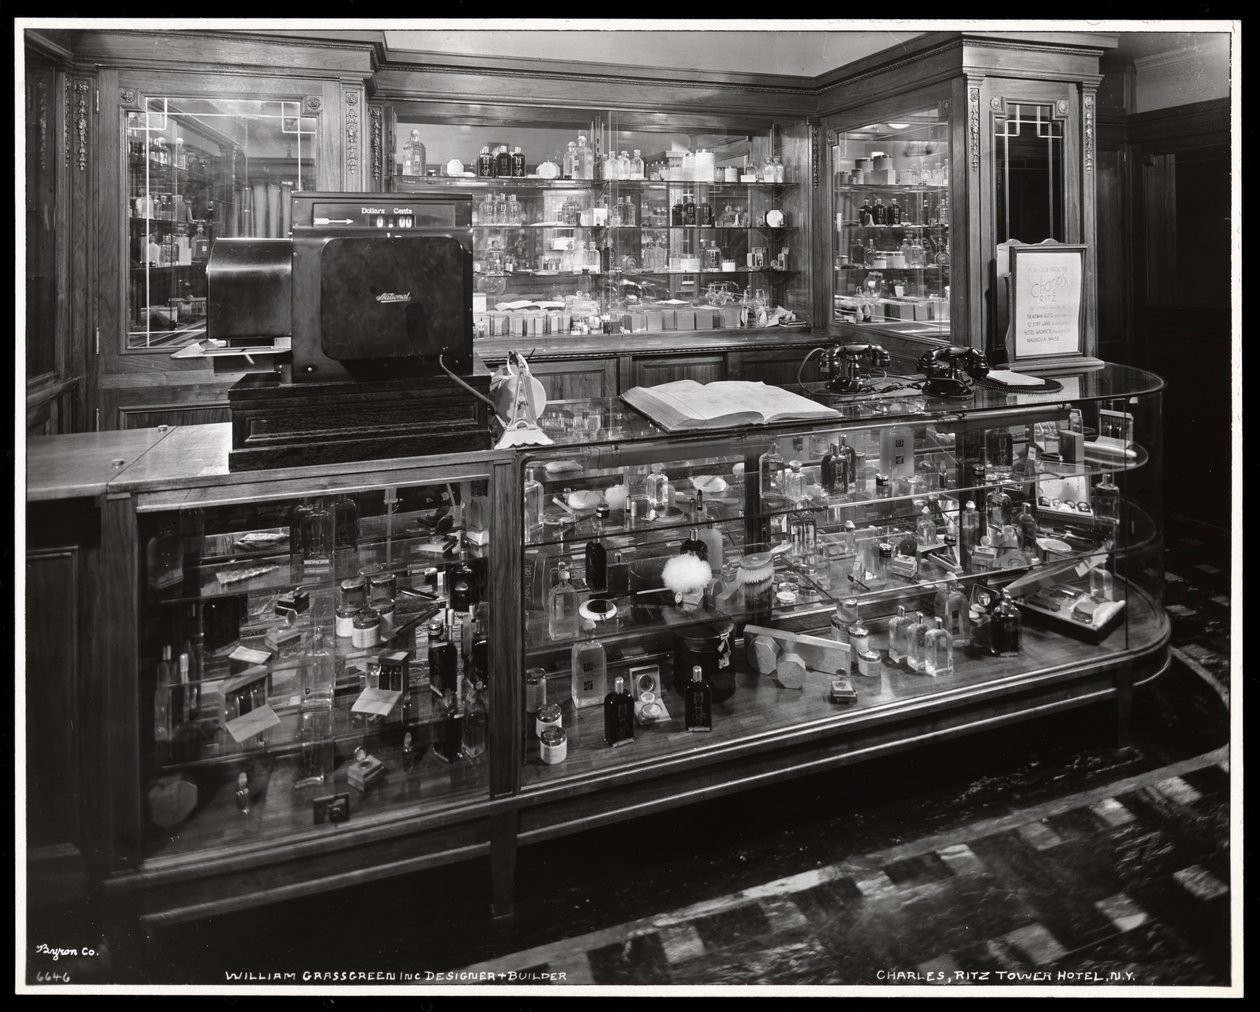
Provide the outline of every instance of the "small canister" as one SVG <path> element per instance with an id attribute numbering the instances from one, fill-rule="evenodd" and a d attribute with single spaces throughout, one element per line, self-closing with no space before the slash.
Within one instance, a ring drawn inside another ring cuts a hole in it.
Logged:
<path id="1" fill-rule="evenodd" d="M 352 645 L 357 648 L 367 648 L 375 646 L 379 643 L 381 622 L 379 614 L 371 608 L 366 608 L 359 611 L 354 617 L 352 633 Z"/>
<path id="2" fill-rule="evenodd" d="M 369 591 L 369 604 L 374 608 L 388 603 L 392 605 L 397 593 L 397 574 L 390 572 L 373 573 L 368 579 Z"/>
<path id="3" fill-rule="evenodd" d="M 866 677 L 878 677 L 881 673 L 880 665 L 881 663 L 880 656 L 877 652 L 869 650 L 862 650 L 857 652 L 857 671 L 859 675 Z"/>
<path id="4" fill-rule="evenodd" d="M 393 635 L 395 624 L 395 605 L 392 599 L 386 602 L 382 602 L 374 606 L 372 610 L 376 611 L 380 620 L 379 636 L 383 641 Z"/>
<path id="5" fill-rule="evenodd" d="M 869 651 L 869 632 L 867 628 L 859 622 L 856 622 L 848 628 L 849 640 L 853 650 L 859 655 Z"/>
<path id="6" fill-rule="evenodd" d="M 360 609 L 343 605 L 336 608 L 335 627 L 336 636 L 342 638 L 352 638 L 354 629 L 354 619 Z"/>
<path id="7" fill-rule="evenodd" d="M 535 730 L 540 739 L 543 733 L 551 728 L 561 728 L 562 708 L 557 704 L 545 704 L 538 709 L 535 724 Z"/>
<path id="8" fill-rule="evenodd" d="M 368 604 L 367 595 L 367 587 L 365 579 L 360 575 L 342 580 L 339 587 L 340 599 L 339 603 L 341 607 L 349 610 L 352 615 Z"/>
<path id="9" fill-rule="evenodd" d="M 562 727 L 550 727 L 541 733 L 539 737 L 540 758 L 544 764 L 553 765 L 563 762 L 567 756 L 567 736 Z"/>

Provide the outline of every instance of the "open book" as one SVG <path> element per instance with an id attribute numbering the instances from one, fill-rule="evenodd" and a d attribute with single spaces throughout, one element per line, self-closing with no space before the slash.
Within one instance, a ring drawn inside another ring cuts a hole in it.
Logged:
<path id="1" fill-rule="evenodd" d="M 836 410 L 784 389 L 756 381 L 718 381 L 702 384 L 692 380 L 681 380 L 649 387 L 635 387 L 622 393 L 622 399 L 669 432 L 776 423 L 781 421 L 808 420 L 840 417 Z"/>

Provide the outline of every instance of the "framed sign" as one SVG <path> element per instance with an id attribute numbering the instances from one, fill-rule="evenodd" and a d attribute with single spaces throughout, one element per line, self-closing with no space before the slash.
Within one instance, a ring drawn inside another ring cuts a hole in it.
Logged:
<path id="1" fill-rule="evenodd" d="M 1004 245 L 1009 265 L 1008 348 L 1011 364 L 1016 370 L 1061 365 L 1094 364 L 1095 360 L 1086 355 L 1084 284 L 1086 245 L 1065 244 L 1049 239 L 1035 245 L 1013 242 Z"/>

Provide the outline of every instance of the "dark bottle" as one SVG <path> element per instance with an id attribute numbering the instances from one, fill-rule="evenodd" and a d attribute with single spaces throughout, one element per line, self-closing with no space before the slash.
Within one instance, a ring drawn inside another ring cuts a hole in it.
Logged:
<path id="1" fill-rule="evenodd" d="M 709 202 L 702 202 L 697 209 L 697 223 L 702 226 L 712 226 L 714 223 L 714 218 L 712 206 Z"/>
<path id="2" fill-rule="evenodd" d="M 511 156 L 511 175 L 515 177 L 526 177 L 526 165 L 525 158 L 519 146 L 515 146 Z"/>
<path id="3" fill-rule="evenodd" d="M 1022 622 L 1020 611 L 1011 599 L 1008 593 L 1003 592 L 999 603 L 992 614 L 990 622 L 991 652 L 997 656 L 1015 656 L 1019 654 Z"/>
<path id="4" fill-rule="evenodd" d="M 1020 536 L 1021 550 L 1028 552 L 1035 551 L 1038 532 L 1038 526 L 1029 504 L 1023 503 L 1018 521 Z"/>
<path id="5" fill-rule="evenodd" d="M 864 199 L 859 211 L 859 221 L 862 226 L 871 226 L 874 222 L 873 211 L 869 197 Z"/>
<path id="6" fill-rule="evenodd" d="M 849 444 L 846 435 L 840 434 L 838 444 L 838 452 L 843 464 L 837 464 L 837 481 L 839 485 L 839 491 L 846 492 L 850 491 L 850 486 L 857 483 L 859 479 L 856 448 Z"/>
<path id="7" fill-rule="evenodd" d="M 624 677 L 616 677 L 613 690 L 604 698 L 604 740 L 610 747 L 634 741 L 634 714 L 633 699 L 625 687 Z"/>
<path id="8" fill-rule="evenodd" d="M 470 672 L 469 679 L 473 684 L 484 686 L 489 683 L 488 656 L 488 627 L 486 606 L 482 605 L 477 608 L 472 634 L 468 661 Z"/>
<path id="9" fill-rule="evenodd" d="M 820 478 L 823 489 L 829 493 L 837 492 L 837 466 L 839 455 L 839 449 L 838 444 L 832 443 L 822 458 L 820 464 Z"/>
<path id="10" fill-rule="evenodd" d="M 877 197 L 874 205 L 872 211 L 873 224 L 877 226 L 883 226 L 888 224 L 888 210 L 881 197 Z"/>
<path id="11" fill-rule="evenodd" d="M 478 177 L 493 177 L 495 174 L 495 162 L 488 146 L 483 146 L 477 158 L 477 166 L 476 173 Z"/>
<path id="12" fill-rule="evenodd" d="M 685 686 L 684 699 L 685 730 L 689 732 L 712 732 L 712 689 L 709 683 L 705 680 L 702 667 L 697 665 L 692 668 L 691 681 Z"/>
<path id="13" fill-rule="evenodd" d="M 477 603 L 476 582 L 476 573 L 465 559 L 449 567 L 447 574 L 447 579 L 449 590 L 449 603 L 451 608 L 456 611 L 468 611 Z"/>
<path id="14" fill-rule="evenodd" d="M 444 762 L 451 763 L 458 759 L 461 753 L 462 737 L 461 714 L 454 690 L 444 692 L 441 701 L 434 706 L 433 743 L 434 754 Z"/>
<path id="15" fill-rule="evenodd" d="M 291 564 L 294 568 L 294 578 L 299 580 L 302 570 L 302 530 L 305 520 L 311 513 L 313 509 L 309 500 L 302 500 L 289 510 L 289 548 Z"/>
<path id="16" fill-rule="evenodd" d="M 892 200 L 888 210 L 888 224 L 898 226 L 902 224 L 902 210 L 895 196 Z"/>
<path id="17" fill-rule="evenodd" d="M 683 542 L 680 548 L 680 554 L 691 554 L 703 561 L 707 561 L 708 550 L 706 545 L 703 541 L 699 539 L 697 529 L 691 528 L 688 539 Z"/>
<path id="18" fill-rule="evenodd" d="M 679 201 L 672 205 L 670 222 L 672 226 L 681 226 L 685 224 L 685 208 L 683 202 Z"/>
<path id="19" fill-rule="evenodd" d="M 512 158 L 506 145 L 502 145 L 498 150 L 496 157 L 495 171 L 497 176 L 506 178 L 512 176 Z"/>
<path id="20" fill-rule="evenodd" d="M 455 689 L 458 672 L 458 646 L 450 640 L 444 624 L 437 631 L 431 627 L 428 648 L 431 689 L 440 696 Z"/>
<path id="21" fill-rule="evenodd" d="M 600 539 L 602 532 L 602 526 L 597 520 L 595 534 L 585 547 L 585 579 L 588 587 L 592 592 L 601 593 L 606 593 L 608 589 L 608 579 L 607 550 Z"/>
<path id="22" fill-rule="evenodd" d="M 683 211 L 683 224 L 690 226 L 697 224 L 697 210 L 693 195 L 689 193 L 684 194 Z"/>

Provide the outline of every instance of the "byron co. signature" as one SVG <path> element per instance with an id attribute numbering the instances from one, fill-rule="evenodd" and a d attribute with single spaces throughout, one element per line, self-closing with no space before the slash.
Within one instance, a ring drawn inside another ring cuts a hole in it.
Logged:
<path id="1" fill-rule="evenodd" d="M 89 947 L 77 948 L 63 948 L 50 946 L 40 942 L 35 948 L 35 954 L 40 955 L 49 955 L 54 962 L 63 957 L 77 956 L 92 957 L 97 955 L 97 951 Z"/>

